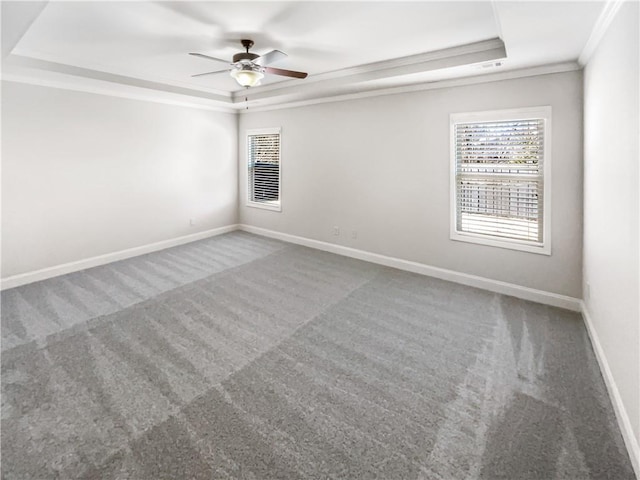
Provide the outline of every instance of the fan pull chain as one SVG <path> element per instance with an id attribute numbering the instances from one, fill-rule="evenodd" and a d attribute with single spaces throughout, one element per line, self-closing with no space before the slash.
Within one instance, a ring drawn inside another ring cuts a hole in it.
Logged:
<path id="1" fill-rule="evenodd" d="M 248 102 L 248 98 L 249 97 L 245 96 L 246 109 L 248 110 L 249 108 Z"/>

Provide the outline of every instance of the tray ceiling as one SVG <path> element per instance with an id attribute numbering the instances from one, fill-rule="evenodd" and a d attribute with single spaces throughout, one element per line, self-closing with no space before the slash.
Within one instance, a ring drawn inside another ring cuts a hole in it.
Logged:
<path id="1" fill-rule="evenodd" d="M 302 2 L 48 2 L 2 2 L 3 52 L 3 78 L 85 86 L 91 84 L 94 89 L 149 90 L 172 96 L 189 97 L 194 103 L 240 109 L 246 95 L 263 105 L 401 86 L 576 61 L 587 42 L 604 4 L 599 2 Z M 191 56 L 187 52 L 198 52 L 225 59 L 242 50 L 240 38 L 253 39 L 255 54 L 279 48 L 290 56 L 272 66 L 309 72 L 306 81 L 268 75 L 260 86 L 245 91 L 226 73 L 193 78 L 193 74 L 223 69 L 226 65 Z"/>

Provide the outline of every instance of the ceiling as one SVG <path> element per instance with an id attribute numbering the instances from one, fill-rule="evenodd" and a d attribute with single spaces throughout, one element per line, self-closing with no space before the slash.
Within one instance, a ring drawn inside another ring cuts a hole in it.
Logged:
<path id="1" fill-rule="evenodd" d="M 244 108 L 245 96 L 253 106 L 263 107 L 380 90 L 423 85 L 433 82 L 553 65 L 566 69 L 578 68 L 577 61 L 607 3 L 594 1 L 547 2 L 531 1 L 505 2 L 501 1 L 323 2 L 300 1 L 220 2 L 71 2 L 52 1 L 46 2 L 2 2 L 3 78 L 122 95 L 146 95 L 200 106 L 233 110 Z M 227 68 L 225 64 L 187 55 L 191 51 L 227 59 L 242 50 L 241 38 L 250 38 L 256 43 L 252 51 L 259 54 L 278 48 L 290 56 L 272 66 L 310 73 L 305 81 L 267 74 L 261 86 L 245 90 L 226 73 L 196 77 L 190 75 Z"/>

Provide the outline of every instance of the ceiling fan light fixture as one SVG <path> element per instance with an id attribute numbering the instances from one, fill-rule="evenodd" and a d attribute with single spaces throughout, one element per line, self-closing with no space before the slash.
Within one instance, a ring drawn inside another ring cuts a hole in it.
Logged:
<path id="1" fill-rule="evenodd" d="M 258 67 L 250 65 L 246 65 L 241 68 L 235 68 L 230 71 L 230 75 L 237 81 L 240 86 L 247 87 L 252 87 L 256 86 L 260 84 L 260 80 L 264 77 L 264 73 Z"/>
<path id="2" fill-rule="evenodd" d="M 215 74 L 225 72 L 229 72 L 231 77 L 235 79 L 240 86 L 247 87 L 252 87 L 260 85 L 260 80 L 267 74 L 277 75 L 285 77 L 303 79 L 307 77 L 308 73 L 284 69 L 276 68 L 269 66 L 272 63 L 278 61 L 288 56 L 279 50 L 273 50 L 261 56 L 248 51 L 253 44 L 253 40 L 244 39 L 241 41 L 246 50 L 233 56 L 233 60 L 230 65 L 231 69 L 220 70 L 192 75 L 192 77 Z M 193 52 L 189 54 L 222 63 L 228 63 L 224 60 L 200 53 Z"/>

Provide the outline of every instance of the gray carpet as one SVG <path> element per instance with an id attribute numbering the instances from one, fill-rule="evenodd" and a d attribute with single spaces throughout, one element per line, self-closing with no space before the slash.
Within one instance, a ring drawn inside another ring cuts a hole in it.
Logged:
<path id="1" fill-rule="evenodd" d="M 2 292 L 2 479 L 92 478 L 97 479 L 337 478 L 428 479 L 630 479 L 634 477 L 586 331 L 578 314 L 239 232 L 226 235 Z"/>

